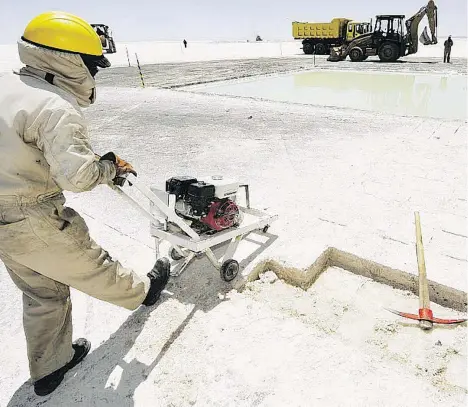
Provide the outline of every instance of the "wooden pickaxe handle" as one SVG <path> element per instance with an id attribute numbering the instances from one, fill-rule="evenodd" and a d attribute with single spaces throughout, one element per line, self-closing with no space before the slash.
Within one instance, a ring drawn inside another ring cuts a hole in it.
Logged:
<path id="1" fill-rule="evenodd" d="M 422 235 L 419 212 L 415 212 L 416 238 L 416 249 L 418 266 L 419 280 L 419 315 L 432 315 L 430 308 L 429 290 L 426 271 Z M 427 319 L 422 319 L 418 322 L 421 328 L 427 330 L 432 329 L 434 323 Z"/>
<path id="2" fill-rule="evenodd" d="M 429 290 L 426 271 L 423 246 L 419 212 L 415 212 L 416 238 L 416 249 L 418 265 L 419 281 L 419 310 L 418 315 L 409 313 L 402 312 L 386 308 L 389 311 L 402 317 L 420 321 L 419 322 L 420 329 L 428 330 L 432 329 L 434 323 L 439 324 L 457 324 L 466 322 L 467 318 L 457 319 L 447 319 L 435 318 L 430 307 Z"/>

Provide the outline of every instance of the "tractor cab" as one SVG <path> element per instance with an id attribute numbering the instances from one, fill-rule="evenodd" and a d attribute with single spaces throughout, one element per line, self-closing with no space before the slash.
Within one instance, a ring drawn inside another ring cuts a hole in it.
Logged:
<path id="1" fill-rule="evenodd" d="M 116 48 L 111 29 L 106 25 L 104 24 L 91 24 L 91 25 L 98 35 L 99 35 L 103 49 L 105 52 L 110 54 L 116 52 Z"/>
<path id="2" fill-rule="evenodd" d="M 392 41 L 396 42 L 401 43 L 404 35 L 403 29 L 405 16 L 403 15 L 378 15 L 376 19 L 373 35 L 381 40 L 383 39 L 388 41 Z"/>
<path id="3" fill-rule="evenodd" d="M 375 48 L 381 60 L 387 62 L 395 61 L 400 57 L 405 55 L 406 47 L 404 28 L 405 15 L 378 15 L 376 19 L 374 30 L 372 34 L 372 47 Z M 382 45 L 385 45 L 385 49 L 382 49 Z"/>

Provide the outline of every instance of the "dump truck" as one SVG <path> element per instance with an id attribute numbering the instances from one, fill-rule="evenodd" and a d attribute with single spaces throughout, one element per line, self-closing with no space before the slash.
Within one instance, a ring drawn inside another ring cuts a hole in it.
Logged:
<path id="1" fill-rule="evenodd" d="M 305 54 L 310 54 L 325 55 L 329 54 L 332 47 L 338 47 L 348 43 L 357 37 L 371 31 L 372 23 L 354 21 L 347 18 L 334 18 L 331 22 L 325 23 L 293 22 L 292 25 L 294 39 L 298 40 L 302 39 L 303 50 Z"/>
<path id="2" fill-rule="evenodd" d="M 421 7 L 419 11 L 405 21 L 405 15 L 380 15 L 376 16 L 376 20 L 375 27 L 373 31 L 356 38 L 349 43 L 338 47 L 334 47 L 328 60 L 334 62 L 345 60 L 348 54 L 352 62 L 359 62 L 364 60 L 371 56 L 378 56 L 381 62 L 395 62 L 402 57 L 414 54 L 418 51 L 418 34 L 419 24 L 425 16 L 427 17 L 431 33 L 431 37 L 427 32 L 427 28 L 425 28 L 419 40 L 424 45 L 432 45 L 437 43 L 438 9 L 433 0 L 430 0 L 426 6 Z"/>

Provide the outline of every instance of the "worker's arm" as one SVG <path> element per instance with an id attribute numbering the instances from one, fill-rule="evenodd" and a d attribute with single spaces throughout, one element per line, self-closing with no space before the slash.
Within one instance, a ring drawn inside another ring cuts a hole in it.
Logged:
<path id="1" fill-rule="evenodd" d="M 62 108 L 43 112 L 36 142 L 37 146 L 43 153 L 50 167 L 51 174 L 58 186 L 64 190 L 75 192 L 81 192 L 88 191 L 100 184 L 110 182 L 116 175 L 116 165 L 110 161 L 98 161 L 90 145 L 86 123 L 80 112 L 74 109 Z"/>

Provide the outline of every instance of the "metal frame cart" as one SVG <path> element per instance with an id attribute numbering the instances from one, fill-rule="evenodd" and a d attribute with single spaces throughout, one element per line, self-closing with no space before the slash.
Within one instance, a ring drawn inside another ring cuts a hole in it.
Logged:
<path id="1" fill-rule="evenodd" d="M 232 258 L 241 240 L 255 230 L 260 230 L 266 234 L 272 222 L 279 217 L 250 207 L 249 185 L 240 185 L 245 191 L 246 207 L 239 206 L 242 216 L 242 223 L 238 226 L 214 233 L 213 232 L 199 233 L 191 227 L 187 221 L 177 215 L 175 211 L 176 196 L 154 187 L 148 188 L 140 184 L 134 176 L 128 176 L 126 180 L 130 185 L 144 195 L 150 201 L 150 211 L 145 208 L 135 199 L 126 193 L 127 186 L 110 185 L 111 187 L 149 219 L 151 223 L 150 232 L 156 242 L 156 259 L 160 258 L 160 245 L 162 241 L 168 241 L 171 245 L 169 256 L 178 263 L 171 269 L 171 276 L 180 276 L 195 257 L 199 257 L 205 254 L 214 267 L 220 271 L 221 278 L 228 282 L 233 280 L 239 272 L 239 263 Z M 217 259 L 212 249 L 219 244 L 230 241 L 221 259 Z"/>

